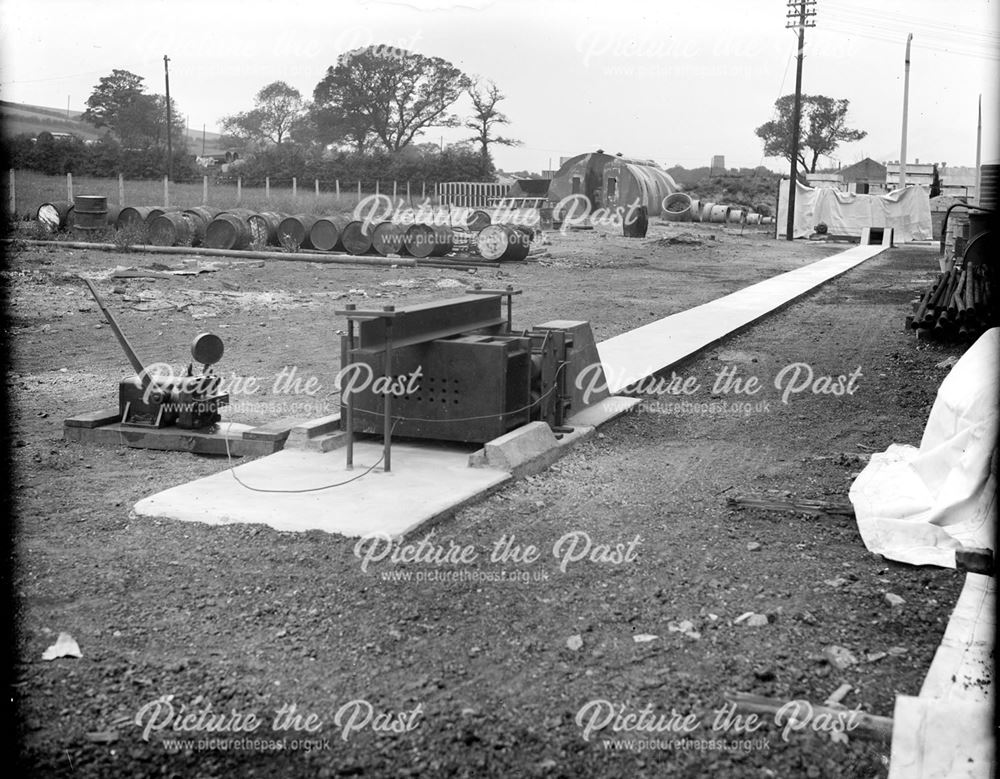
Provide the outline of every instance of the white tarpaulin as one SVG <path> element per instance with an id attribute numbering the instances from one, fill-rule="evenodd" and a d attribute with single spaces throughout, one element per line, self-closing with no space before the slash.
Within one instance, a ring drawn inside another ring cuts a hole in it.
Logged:
<path id="1" fill-rule="evenodd" d="M 994 549 L 995 534 L 994 515 L 996 507 L 998 410 L 996 402 L 1000 388 L 1000 328 L 993 328 L 982 335 L 954 366 L 938 390 L 919 448 L 894 443 L 883 453 L 874 455 L 849 490 L 862 540 L 870 551 L 904 563 L 955 567 L 954 550 L 965 547 Z"/>
<path id="2" fill-rule="evenodd" d="M 817 225 L 823 223 L 827 225 L 829 234 L 860 237 L 863 227 L 894 228 L 894 238 L 897 243 L 915 240 L 929 240 L 933 238 L 928 191 L 918 186 L 911 186 L 882 195 L 867 195 L 841 192 L 831 188 L 813 188 L 797 183 L 796 190 L 794 238 L 812 236 Z M 777 218 L 779 236 L 786 235 L 788 180 L 781 180 Z"/>

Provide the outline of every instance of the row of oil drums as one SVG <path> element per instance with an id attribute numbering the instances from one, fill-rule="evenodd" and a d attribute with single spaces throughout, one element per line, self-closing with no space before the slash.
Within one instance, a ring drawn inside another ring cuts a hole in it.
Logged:
<path id="1" fill-rule="evenodd" d="M 37 211 L 38 221 L 50 231 L 71 227 L 81 229 L 102 229 L 112 226 L 122 230 L 144 230 L 149 244 L 163 246 L 203 246 L 208 248 L 241 250 L 253 247 L 280 246 L 295 250 L 343 251 L 353 255 L 371 254 L 412 256 L 418 258 L 446 256 L 461 242 L 452 227 L 443 225 L 403 224 L 386 221 L 374 223 L 310 214 L 288 214 L 237 208 L 223 211 L 202 206 L 188 209 L 176 207 L 108 207 L 105 197 L 79 195 L 74 202 L 58 201 L 43 204 Z M 487 211 L 477 211 L 470 214 L 465 227 L 469 234 L 474 233 L 476 246 L 482 258 L 493 261 L 518 261 L 526 259 L 534 230 L 519 225 L 493 224 Z"/>
<path id="2" fill-rule="evenodd" d="M 664 219 L 669 222 L 703 222 L 759 225 L 772 223 L 772 217 L 736 206 L 703 202 L 684 193 L 677 192 L 665 197 L 662 202 L 662 211 Z"/>

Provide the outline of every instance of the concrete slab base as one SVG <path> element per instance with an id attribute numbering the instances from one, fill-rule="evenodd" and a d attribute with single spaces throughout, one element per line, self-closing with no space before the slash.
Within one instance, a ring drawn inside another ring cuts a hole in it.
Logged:
<path id="1" fill-rule="evenodd" d="M 491 468 L 468 468 L 468 451 L 427 444 L 393 444 L 391 473 L 385 473 L 378 464 L 383 451 L 380 443 L 356 441 L 354 470 L 347 471 L 343 451 L 325 453 L 291 448 L 145 498 L 135 505 L 135 514 L 217 525 L 234 523 L 263 524 L 280 531 L 300 532 L 314 529 L 355 538 L 378 531 L 399 538 L 509 480 L 511 474 Z M 320 490 L 314 489 L 355 479 L 343 485 Z"/>

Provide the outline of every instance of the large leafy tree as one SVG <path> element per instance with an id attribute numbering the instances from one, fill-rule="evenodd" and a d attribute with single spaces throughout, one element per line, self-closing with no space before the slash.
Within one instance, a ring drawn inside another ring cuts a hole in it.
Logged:
<path id="1" fill-rule="evenodd" d="M 126 70 L 116 69 L 109 75 L 101 78 L 88 99 L 83 119 L 98 128 L 105 127 L 111 130 L 126 148 L 166 145 L 166 99 L 161 95 L 145 93 L 144 78 Z M 184 131 L 184 121 L 177 109 L 176 102 L 171 98 L 172 138 L 179 147 L 183 143 Z"/>
<path id="2" fill-rule="evenodd" d="M 265 86 L 256 94 L 254 109 L 225 117 L 221 121 L 223 132 L 240 139 L 265 144 L 272 143 L 280 145 L 288 137 L 291 130 L 304 114 L 304 106 L 301 92 L 282 81 L 275 81 Z"/>
<path id="3" fill-rule="evenodd" d="M 800 128 L 797 160 L 804 170 L 814 173 L 820 156 L 830 156 L 843 142 L 852 142 L 863 139 L 867 135 L 866 131 L 848 128 L 847 123 L 849 100 L 832 98 L 820 95 L 802 95 Z M 794 95 L 786 95 L 775 101 L 776 118 L 756 128 L 755 132 L 764 142 L 764 152 L 766 156 L 781 157 L 791 161 L 793 132 Z"/>
<path id="4" fill-rule="evenodd" d="M 383 45 L 375 45 L 343 53 L 315 88 L 313 96 L 316 114 L 323 117 L 328 135 L 340 135 L 351 140 L 357 148 L 362 148 L 369 134 L 391 152 L 408 146 L 422 131 L 435 126 L 457 126 L 461 121 L 448 110 L 471 83 L 461 70 L 442 58 L 427 56 Z"/>
<path id="5" fill-rule="evenodd" d="M 481 83 L 477 81 L 468 85 L 467 92 L 472 102 L 474 111 L 472 117 L 465 122 L 464 127 L 474 131 L 474 135 L 468 140 L 479 145 L 485 168 L 493 166 L 489 150 L 490 145 L 515 146 L 521 145 L 521 141 L 494 134 L 496 126 L 510 123 L 509 119 L 497 106 L 505 97 L 494 82 Z"/>

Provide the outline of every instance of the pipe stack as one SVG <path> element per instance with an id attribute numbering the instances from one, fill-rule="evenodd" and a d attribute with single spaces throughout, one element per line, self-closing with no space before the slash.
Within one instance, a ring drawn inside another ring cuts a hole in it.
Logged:
<path id="1" fill-rule="evenodd" d="M 908 326 L 937 339 L 976 338 L 986 330 L 1000 323 L 994 306 L 995 284 L 988 265 L 979 263 L 956 266 L 941 274 L 930 290 L 926 291 L 914 304 L 914 314 L 906 319 Z"/>

